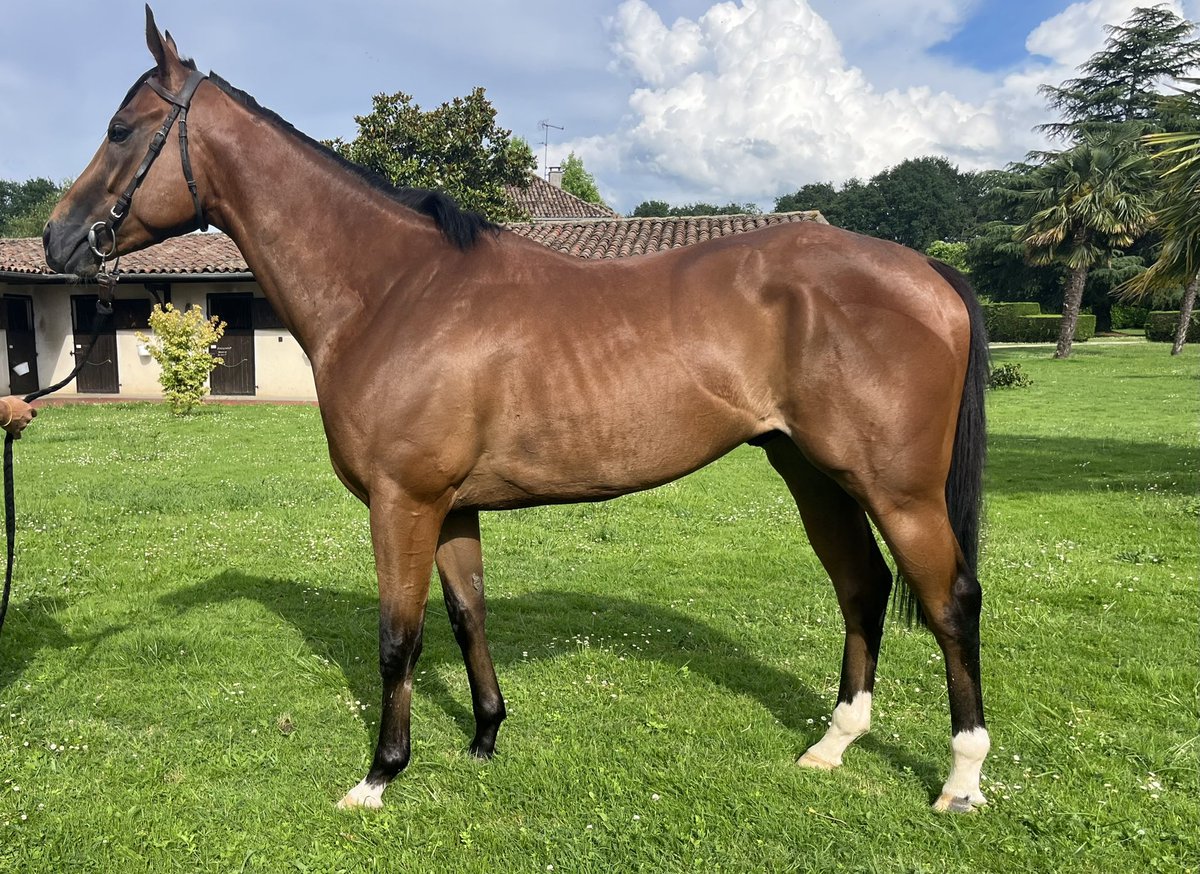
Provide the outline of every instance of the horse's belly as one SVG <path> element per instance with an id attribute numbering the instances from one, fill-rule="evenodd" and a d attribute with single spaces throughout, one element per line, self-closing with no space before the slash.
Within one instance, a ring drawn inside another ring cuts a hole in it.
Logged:
<path id="1" fill-rule="evenodd" d="M 601 500 L 658 486 L 688 474 L 768 428 L 755 423 L 750 417 L 726 410 L 695 409 L 686 417 L 643 416 L 636 413 L 620 425 L 593 422 L 575 427 L 555 427 L 555 423 L 515 431 L 512 438 L 489 445 L 477 466 L 459 488 L 457 504 L 485 510 L 542 504 Z"/>

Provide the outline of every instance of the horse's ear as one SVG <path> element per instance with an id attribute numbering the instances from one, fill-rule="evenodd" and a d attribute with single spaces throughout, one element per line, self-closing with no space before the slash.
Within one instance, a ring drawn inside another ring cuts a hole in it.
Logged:
<path id="1" fill-rule="evenodd" d="M 152 10 L 147 3 L 146 8 L 146 36 L 148 48 L 156 62 L 158 79 L 168 88 L 176 87 L 179 83 L 174 80 L 181 78 L 183 67 L 174 41 L 168 34 L 165 39 L 157 27 Z"/>
<path id="2" fill-rule="evenodd" d="M 165 59 L 165 49 L 162 38 L 158 30 L 151 7 L 147 3 L 145 7 L 146 17 L 146 32 L 147 46 L 157 64 L 159 71 L 163 72 L 166 66 Z"/>

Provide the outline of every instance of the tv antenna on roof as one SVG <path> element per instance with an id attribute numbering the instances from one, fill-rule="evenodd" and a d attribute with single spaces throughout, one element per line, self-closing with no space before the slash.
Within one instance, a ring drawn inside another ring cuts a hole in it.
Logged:
<path id="1" fill-rule="evenodd" d="M 538 126 L 542 129 L 543 133 L 542 143 L 544 150 L 544 160 L 543 164 L 544 178 L 549 179 L 548 151 L 549 135 L 549 130 L 553 129 L 561 131 L 565 129 L 563 126 L 554 125 L 547 119 L 543 119 L 538 122 Z"/>

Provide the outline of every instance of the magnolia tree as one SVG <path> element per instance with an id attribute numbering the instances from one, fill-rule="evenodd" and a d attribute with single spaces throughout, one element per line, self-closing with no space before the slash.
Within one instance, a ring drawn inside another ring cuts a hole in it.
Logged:
<path id="1" fill-rule="evenodd" d="M 332 140 L 326 143 L 343 157 L 381 175 L 394 185 L 435 189 L 451 195 L 461 207 L 480 213 L 492 221 L 503 222 L 528 219 L 507 191 L 509 186 L 525 189 L 530 185 L 529 171 L 537 165 L 529 145 L 496 123 L 497 112 L 481 88 L 474 88 L 466 97 L 457 97 L 431 110 L 422 110 L 407 93 L 379 94 L 374 97 L 372 113 L 355 118 L 359 133 L 352 141 Z"/>
<path id="2" fill-rule="evenodd" d="M 185 415 L 191 412 L 208 392 L 208 378 L 213 369 L 224 360 L 210 354 L 209 348 L 223 336 L 226 325 L 215 316 L 206 319 L 201 309 L 194 305 L 183 313 L 169 303 L 164 306 L 155 304 L 148 320 L 154 336 L 149 337 L 139 332 L 136 336 L 139 341 L 145 344 L 151 356 L 161 367 L 159 379 L 166 401 L 175 415 Z"/>

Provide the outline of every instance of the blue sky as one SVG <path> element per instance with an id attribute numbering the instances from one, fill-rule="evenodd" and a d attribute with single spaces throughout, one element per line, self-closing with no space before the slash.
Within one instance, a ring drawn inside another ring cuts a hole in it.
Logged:
<path id="1" fill-rule="evenodd" d="M 156 17 L 202 69 L 213 69 L 315 138 L 354 136 L 354 115 L 368 112 L 372 94 L 404 90 L 429 107 L 483 85 L 506 127 L 536 143 L 540 118 L 565 128 L 551 133 L 550 164 L 574 150 L 583 157 L 610 203 L 625 212 L 643 200 L 771 203 L 775 197 L 808 182 L 866 177 L 908 157 L 942 153 L 965 169 L 1002 166 L 1045 144 L 1030 128 L 1048 117 L 1036 85 L 1061 81 L 1104 42 L 1103 24 L 1124 21 L 1137 0 L 726 0 L 552 0 L 430 2 L 426 0 L 204 0 L 158 0 Z M 0 49 L 0 178 L 73 177 L 87 164 L 127 86 L 148 66 L 141 2 L 80 3 L 76 0 L 6 0 Z M 1196 18 L 1200 0 L 1169 0 L 1175 11 Z"/>
<path id="2" fill-rule="evenodd" d="M 1056 0 L 1020 0 L 1011 3 L 999 2 L 984 3 L 964 22 L 962 28 L 945 43 L 937 47 L 935 51 L 964 64 L 988 71 L 1000 71 L 1016 66 L 1029 57 L 1024 41 L 1038 25 L 1062 11 L 1069 5 Z M 1149 6 L 1153 0 L 1144 0 Z"/>

